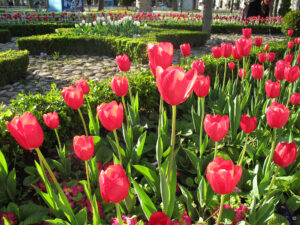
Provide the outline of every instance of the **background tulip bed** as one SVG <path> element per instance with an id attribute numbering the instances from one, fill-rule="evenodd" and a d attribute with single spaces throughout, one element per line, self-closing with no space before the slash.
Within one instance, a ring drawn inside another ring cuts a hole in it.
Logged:
<path id="1" fill-rule="evenodd" d="M 116 57 L 120 71 L 124 71 L 123 76 L 99 84 L 79 79 L 75 87 L 65 87 L 62 93 L 55 88 L 46 96 L 22 96 L 12 103 L 17 111 L 10 110 L 0 113 L 7 127 L 3 133 L 9 132 L 23 148 L 25 152 L 18 147 L 12 151 L 6 151 L 11 147 L 3 145 L 4 154 L 0 151 L 0 194 L 1 212 L 3 223 L 10 224 L 120 224 L 207 224 L 299 224 L 300 176 L 299 172 L 300 160 L 296 150 L 299 145 L 300 116 L 299 101 L 299 50 L 300 38 L 292 38 L 294 32 L 289 30 L 286 42 L 267 45 L 263 39 L 251 40 L 251 29 L 243 29 L 243 37 L 235 42 L 235 46 L 225 43 L 212 49 L 212 55 L 197 59 L 190 58 L 191 50 L 189 43 L 180 46 L 183 57 L 181 65 L 171 67 L 173 48 L 172 43 L 164 43 L 147 45 L 150 71 L 141 72 L 137 75 L 129 73 L 130 61 L 126 55 Z M 7 119 L 19 115 L 13 119 Z"/>

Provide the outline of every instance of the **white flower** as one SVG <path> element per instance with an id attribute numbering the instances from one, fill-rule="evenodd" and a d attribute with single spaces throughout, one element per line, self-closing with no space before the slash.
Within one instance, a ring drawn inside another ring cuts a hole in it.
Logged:
<path id="1" fill-rule="evenodd" d="M 96 26 L 97 26 L 97 21 L 93 21 L 93 25 Z"/>
<path id="2" fill-rule="evenodd" d="M 101 21 L 101 17 L 96 16 L 98 17 L 96 17 L 96 22 L 100 23 L 99 22 Z"/>
<path id="3" fill-rule="evenodd" d="M 85 12 L 83 12 L 83 15 L 86 16 L 88 14 Z"/>
<path id="4" fill-rule="evenodd" d="M 78 24 L 75 24 L 75 28 L 79 27 L 78 26 Z"/>
<path id="5" fill-rule="evenodd" d="M 87 24 L 91 27 L 92 25 L 92 23 Z"/>
<path id="6" fill-rule="evenodd" d="M 102 26 L 106 26 L 106 22 L 102 22 Z"/>
<path id="7" fill-rule="evenodd" d="M 82 24 L 85 24 L 85 20 L 82 20 Z"/>
<path id="8" fill-rule="evenodd" d="M 55 29 L 55 33 L 58 33 L 58 29 Z"/>
<path id="9" fill-rule="evenodd" d="M 138 21 L 134 21 L 134 23 L 133 24 L 137 26 L 140 26 L 140 22 Z"/>
<path id="10" fill-rule="evenodd" d="M 147 26 L 147 24 L 144 24 L 144 28 L 148 27 Z"/>

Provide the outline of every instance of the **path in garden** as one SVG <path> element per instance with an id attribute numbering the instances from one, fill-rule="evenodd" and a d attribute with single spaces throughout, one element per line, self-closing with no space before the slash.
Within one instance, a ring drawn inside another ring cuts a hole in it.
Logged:
<path id="1" fill-rule="evenodd" d="M 0 105 L 3 101 L 5 108 L 9 103 L 10 99 L 14 99 L 22 91 L 26 93 L 30 92 L 34 94 L 39 93 L 43 94 L 51 90 L 51 84 L 56 83 L 58 88 L 73 84 L 79 79 L 83 77 L 87 79 L 99 80 L 103 80 L 118 74 L 117 66 L 114 58 L 103 56 L 104 57 L 95 56 L 91 57 L 83 55 L 81 56 L 55 56 L 43 58 L 38 56 L 30 56 L 30 59 L 28 71 L 29 75 L 24 78 L 24 79 L 14 83 L 0 87 Z M 233 34 L 228 35 L 224 35 L 217 34 L 212 35 L 212 39 L 207 42 L 206 45 L 200 48 L 192 48 L 192 56 L 197 56 L 199 57 L 205 54 L 209 54 L 212 46 L 219 45 L 224 41 L 229 42 L 233 42 L 242 36 Z M 0 52 L 12 49 L 16 49 L 16 42 L 17 38 L 12 38 L 12 42 L 4 44 L 0 44 Z M 268 42 L 284 40 L 284 36 L 266 35 L 256 35 L 264 38 L 264 43 Z M 180 50 L 176 49 L 174 52 L 173 64 L 179 64 L 181 55 Z M 138 68 L 147 69 L 148 65 L 133 65 L 130 70 L 135 70 Z"/>

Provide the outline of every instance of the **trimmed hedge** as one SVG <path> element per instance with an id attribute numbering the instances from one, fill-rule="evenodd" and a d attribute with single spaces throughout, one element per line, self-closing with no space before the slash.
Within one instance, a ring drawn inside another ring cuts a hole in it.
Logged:
<path id="1" fill-rule="evenodd" d="M 296 36 L 300 36 L 300 10 L 295 10 L 297 11 L 291 11 L 286 14 L 283 19 L 282 24 L 282 32 L 286 34 L 289 29 L 293 29 L 294 31 L 294 32 L 293 36 L 298 37 Z"/>
<path id="2" fill-rule="evenodd" d="M 150 32 L 140 38 L 133 39 L 124 37 L 106 36 L 108 37 L 98 36 L 89 36 L 85 35 L 79 36 L 73 36 L 65 30 L 62 34 L 51 34 L 39 36 L 34 36 L 17 39 L 17 45 L 20 50 L 28 49 L 31 55 L 38 55 L 42 52 L 46 52 L 48 55 L 57 52 L 64 54 L 83 55 L 81 54 L 94 55 L 98 55 L 115 56 L 119 54 L 127 54 L 133 61 L 145 63 L 148 62 L 146 48 L 147 43 L 156 42 L 171 41 L 176 49 L 183 43 L 189 43 L 193 46 L 199 46 L 204 45 L 208 37 L 207 33 L 196 31 L 174 30 L 169 30 L 155 29 L 155 32 Z"/>
<path id="3" fill-rule="evenodd" d="M 235 33 L 239 34 L 242 33 L 242 29 L 245 28 L 252 28 L 252 33 L 257 34 L 281 34 L 281 26 L 273 25 L 252 25 L 232 24 L 213 24 L 212 27 L 212 33 Z M 202 29 L 202 24 L 168 24 L 158 23 L 160 24 L 152 23 L 147 23 L 149 26 L 158 28 L 171 29 L 179 29 L 195 31 L 201 31 Z"/>
<path id="4" fill-rule="evenodd" d="M 23 51 L 18 51 L 11 50 L 4 52 L 0 52 L 0 86 L 2 86 L 12 82 L 15 82 L 26 74 L 28 65 L 29 63 L 29 53 L 27 50 Z"/>
<path id="5" fill-rule="evenodd" d="M 0 43 L 4 43 L 12 41 L 11 40 L 11 34 L 9 30 L 5 29 L 0 29 Z"/>
<path id="6" fill-rule="evenodd" d="M 39 24 L 0 24 L 0 29 L 6 29 L 10 30 L 12 36 L 24 36 L 39 35 L 53 33 L 55 32 L 55 29 L 62 28 L 69 28 L 74 27 L 74 24 L 68 23 L 43 23 Z"/>

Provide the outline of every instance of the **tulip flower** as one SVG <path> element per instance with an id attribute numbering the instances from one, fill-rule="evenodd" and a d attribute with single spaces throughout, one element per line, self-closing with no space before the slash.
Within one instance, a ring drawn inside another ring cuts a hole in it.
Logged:
<path id="1" fill-rule="evenodd" d="M 232 52 L 232 43 L 227 43 L 223 42 L 221 45 L 221 55 L 225 58 L 229 58 L 231 56 Z"/>
<path id="2" fill-rule="evenodd" d="M 25 112 L 22 116 L 18 117 L 18 116 L 14 117 L 12 121 L 11 122 L 7 122 L 7 128 L 11 134 L 22 147 L 27 150 L 31 150 L 39 148 L 42 144 L 44 140 L 44 134 L 42 129 L 39 123 L 34 115 L 33 115 L 29 112 Z"/>
<path id="3" fill-rule="evenodd" d="M 246 77 L 247 73 L 248 72 L 244 69 L 242 68 L 240 69 L 239 70 L 239 74 L 238 72 L 239 77 L 242 77 L 240 78 Z"/>
<path id="4" fill-rule="evenodd" d="M 294 45 L 294 42 L 293 41 L 289 41 L 287 45 L 288 50 L 289 49 L 293 49 Z"/>
<path id="5" fill-rule="evenodd" d="M 284 59 L 284 61 L 288 63 L 288 64 L 292 64 L 291 63 L 293 60 L 293 54 L 291 53 L 288 54 L 287 53 Z"/>
<path id="6" fill-rule="evenodd" d="M 294 30 L 290 29 L 289 31 L 288 29 L 288 36 L 292 37 L 294 33 Z"/>
<path id="7" fill-rule="evenodd" d="M 195 82 L 197 77 L 197 71 L 193 69 L 192 69 L 186 73 L 185 74 L 182 70 L 176 69 L 174 69 L 170 71 L 165 70 L 161 67 L 157 67 L 156 74 L 157 75 L 156 84 L 160 93 L 160 94 L 164 100 L 165 101 L 169 104 L 173 106 L 174 106 L 178 105 L 182 103 L 188 98 L 192 91 Z"/>
<path id="8" fill-rule="evenodd" d="M 265 87 L 266 95 L 270 98 L 277 98 L 280 94 L 280 90 L 281 86 L 279 81 L 273 82 L 270 80 L 268 80 L 265 85 Z"/>
<path id="9" fill-rule="evenodd" d="M 129 71 L 130 69 L 131 63 L 129 57 L 125 54 L 123 55 L 119 55 L 116 57 L 116 61 L 118 66 L 120 70 L 120 71 L 125 72 Z"/>
<path id="10" fill-rule="evenodd" d="M 197 76 L 195 83 L 193 87 L 193 90 L 198 97 L 202 98 L 207 96 L 209 92 L 210 86 L 210 77 L 208 76 L 204 77 L 206 76 L 200 75 L 202 76 Z"/>
<path id="11" fill-rule="evenodd" d="M 122 126 L 123 120 L 123 106 L 121 102 L 118 106 L 118 103 L 115 101 L 113 101 L 109 103 L 101 103 L 103 104 L 97 106 L 97 112 L 99 119 L 106 130 L 113 131 L 120 128 Z"/>
<path id="12" fill-rule="evenodd" d="M 224 202 L 225 194 L 230 194 L 234 189 L 238 183 L 241 178 L 242 174 L 242 167 L 237 165 L 234 165 L 232 161 L 228 160 L 224 160 L 223 158 L 219 157 L 218 157 L 208 164 L 206 171 L 206 177 L 212 188 L 216 193 L 221 194 L 221 201 L 218 218 L 216 224 L 219 225 L 221 219 Z"/>
<path id="13" fill-rule="evenodd" d="M 267 43 L 264 47 L 264 51 L 268 51 L 269 49 L 269 45 Z"/>
<path id="14" fill-rule="evenodd" d="M 47 114 L 43 114 L 43 119 L 46 125 L 51 129 L 56 129 L 59 125 L 59 117 L 57 113 L 55 112 L 51 113 L 51 112 Z"/>
<path id="15" fill-rule="evenodd" d="M 251 38 L 252 30 L 251 28 L 246 28 L 242 29 L 242 32 L 245 39 L 250 39 Z"/>
<path id="16" fill-rule="evenodd" d="M 234 62 L 230 62 L 229 64 L 228 62 L 228 67 L 230 70 L 234 70 L 235 68 L 235 63 Z"/>
<path id="17" fill-rule="evenodd" d="M 66 103 L 70 108 L 75 109 L 75 110 L 80 108 L 83 104 L 84 101 L 83 96 L 83 91 L 81 87 L 78 87 L 70 86 L 68 87 L 64 87 L 62 93 L 63 98 Z"/>
<path id="18" fill-rule="evenodd" d="M 128 81 L 125 75 L 123 78 L 122 76 L 118 77 L 114 77 L 111 81 L 111 87 L 113 91 L 117 96 L 121 97 L 125 96 L 128 92 Z"/>
<path id="19" fill-rule="evenodd" d="M 172 221 L 167 217 L 167 215 L 162 212 L 156 212 L 152 214 L 149 220 L 148 225 L 172 225 Z"/>
<path id="20" fill-rule="evenodd" d="M 290 115 L 289 109 L 284 106 L 283 104 L 280 104 L 275 101 L 274 101 L 271 106 L 269 106 L 266 112 L 266 116 L 267 120 L 269 126 L 273 128 L 282 128 L 287 122 L 289 118 L 289 113 Z"/>
<path id="21" fill-rule="evenodd" d="M 300 94 L 298 93 L 294 93 L 293 95 L 292 93 L 290 100 L 291 104 L 296 105 L 300 103 Z"/>
<path id="22" fill-rule="evenodd" d="M 297 81 L 300 74 L 300 71 L 298 66 L 297 65 L 293 67 L 289 66 L 286 66 L 284 71 L 284 75 L 285 79 L 289 82 L 293 82 Z"/>
<path id="23" fill-rule="evenodd" d="M 84 161 L 86 161 L 90 159 L 93 156 L 94 152 L 94 140 L 92 136 L 87 137 L 84 135 L 80 136 L 75 136 L 73 139 L 73 146 L 76 156 L 80 159 Z"/>
<path id="24" fill-rule="evenodd" d="M 257 80 L 262 78 L 263 76 L 263 66 L 259 64 L 253 64 L 251 67 L 251 72 L 254 79 L 258 79 Z"/>
<path id="25" fill-rule="evenodd" d="M 288 65 L 284 60 L 280 60 L 276 62 L 275 69 L 275 78 L 279 80 L 283 80 L 284 79 L 284 75 L 285 67 Z"/>
<path id="26" fill-rule="evenodd" d="M 88 84 L 86 80 L 82 78 L 83 79 L 81 79 L 76 82 L 76 87 L 81 87 L 83 92 L 83 94 L 87 95 L 89 93 L 90 89 Z"/>
<path id="27" fill-rule="evenodd" d="M 297 155 L 297 147 L 295 143 L 293 142 L 289 144 L 286 141 L 284 144 L 281 142 L 279 142 L 275 149 L 274 155 L 273 159 L 275 164 L 279 166 L 284 168 L 289 166 L 291 164 L 296 161 Z"/>
<path id="28" fill-rule="evenodd" d="M 244 114 L 241 119 L 240 124 L 242 130 L 247 134 L 251 133 L 252 132 L 256 129 L 257 119 L 256 117 L 250 117 L 246 114 Z"/>
<path id="29" fill-rule="evenodd" d="M 180 47 L 181 52 L 184 57 L 190 56 L 191 54 L 191 47 L 189 43 L 185 44 L 181 44 Z"/>
<path id="30" fill-rule="evenodd" d="M 238 54 L 242 56 L 243 57 L 247 57 L 250 53 L 252 46 L 252 41 L 253 40 L 249 39 L 242 38 L 235 41 L 235 43 L 236 49 L 237 47 Z"/>
<path id="31" fill-rule="evenodd" d="M 267 59 L 269 62 L 273 62 L 274 61 L 276 57 L 276 53 L 272 52 L 269 52 L 267 55 Z"/>
<path id="32" fill-rule="evenodd" d="M 256 38 L 255 37 L 254 43 L 255 41 L 255 46 L 260 47 L 262 45 L 263 39 L 260 37 Z"/>
<path id="33" fill-rule="evenodd" d="M 259 54 L 258 55 L 258 59 L 260 63 L 265 63 L 267 58 L 266 54 L 263 52 Z"/>
<path id="34" fill-rule="evenodd" d="M 216 46 L 212 48 L 212 53 L 213 57 L 217 59 L 221 57 L 222 56 L 221 47 L 217 46 Z"/>
<path id="35" fill-rule="evenodd" d="M 165 69 L 171 66 L 172 62 L 173 54 L 173 44 L 168 42 L 162 42 L 157 45 L 152 44 L 148 44 L 147 47 L 149 62 L 150 69 L 153 75 L 156 77 L 156 67 L 159 66 Z"/>
<path id="36" fill-rule="evenodd" d="M 232 55 L 235 60 L 241 60 L 243 58 L 238 52 L 238 50 L 236 46 L 234 46 L 232 50 Z"/>
<path id="37" fill-rule="evenodd" d="M 199 61 L 193 61 L 191 68 L 197 70 L 197 75 L 199 75 L 204 74 L 205 70 L 205 64 L 203 60 Z"/>

